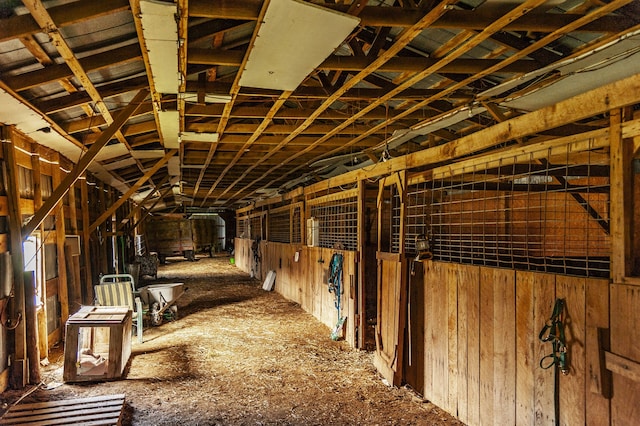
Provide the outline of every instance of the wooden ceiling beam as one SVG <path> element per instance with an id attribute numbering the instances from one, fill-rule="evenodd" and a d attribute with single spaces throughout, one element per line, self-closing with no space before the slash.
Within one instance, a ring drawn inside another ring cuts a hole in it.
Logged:
<path id="1" fill-rule="evenodd" d="M 238 162 L 241 157 L 248 151 L 253 143 L 256 142 L 266 128 L 271 124 L 273 119 L 292 93 L 291 91 L 284 91 L 282 94 L 272 106 L 265 116 L 263 120 L 256 129 L 243 146 L 237 153 L 231 161 L 220 174 L 205 196 L 200 207 L 204 207 L 204 204 L 208 198 L 217 187 L 225 173 Z M 197 194 L 199 186 L 200 178 L 194 192 Z"/>
<path id="2" fill-rule="evenodd" d="M 77 91 L 72 94 L 61 97 L 57 97 L 44 101 L 33 102 L 34 104 L 42 113 L 49 114 L 84 105 L 92 102 L 92 98 L 83 91 Z M 103 99 L 121 95 L 128 92 L 140 90 L 148 86 L 147 77 L 142 76 L 99 86 L 96 87 L 99 91 Z"/>
<path id="3" fill-rule="evenodd" d="M 353 115 L 353 111 L 345 111 L 329 109 L 320 112 L 310 109 L 284 108 L 275 113 L 275 119 L 306 119 L 312 115 L 317 115 L 313 118 L 331 120 L 349 120 Z M 223 114 L 224 106 L 220 104 L 210 104 L 205 106 L 195 105 L 187 105 L 185 108 L 185 115 L 194 116 L 220 118 Z M 232 110 L 229 116 L 231 118 L 242 118 L 249 119 L 254 118 L 261 119 L 270 111 L 266 108 L 258 107 L 237 107 Z M 373 110 L 358 118 L 362 120 L 377 120 L 391 118 L 400 113 L 396 111 L 390 111 L 388 115 L 382 110 Z M 430 117 L 434 114 L 426 114 L 422 111 L 412 115 L 408 118 L 424 119 Z M 303 129 L 298 130 L 300 135 L 308 126 Z"/>
<path id="4" fill-rule="evenodd" d="M 189 16 L 194 17 L 200 17 L 214 19 L 247 20 L 256 20 L 264 0 L 190 0 Z M 425 13 L 417 8 L 365 6 L 358 15 L 361 19 L 361 26 L 386 27 L 398 27 L 407 28 L 416 24 Z M 474 10 L 450 10 L 431 25 L 432 28 L 446 28 L 476 30 L 480 31 L 487 27 L 504 13 L 504 9 L 482 6 Z M 521 31 L 552 32 L 584 16 L 579 14 L 542 13 L 536 12 L 504 25 L 504 31 Z M 615 17 L 607 16 L 580 27 L 580 31 L 600 33 L 618 32 L 635 24 L 631 18 L 624 16 Z M 346 13 L 350 5 L 332 4 L 324 3 L 323 7 L 339 10 Z"/>
<path id="5" fill-rule="evenodd" d="M 123 204 L 146 182 L 178 152 L 178 149 L 168 150 L 163 158 L 158 161 L 152 168 L 145 172 L 146 173 L 121 196 L 96 220 L 88 226 L 87 232 L 91 233 L 119 208 Z"/>
<path id="6" fill-rule="evenodd" d="M 477 80 L 500 69 L 503 66 L 507 65 L 536 51 L 562 36 L 585 24 L 593 21 L 612 12 L 633 0 L 613 0 L 612 2 L 554 32 L 545 36 L 496 65 L 456 83 L 442 90 L 440 94 L 433 97 L 422 100 L 409 108 L 399 113 L 396 117 L 411 113 L 419 110 L 427 106 L 432 102 L 443 97 L 448 93 L 463 87 L 470 82 Z M 410 85 L 432 71 L 436 71 L 438 67 L 432 67 L 422 73 L 418 73 L 411 79 L 404 83 Z M 383 127 L 387 123 L 383 123 L 373 127 L 370 131 L 364 134 L 360 137 L 373 133 L 374 129 Z M 504 22 L 505 18 L 510 14 L 506 15 L 491 28 L 494 28 Z M 491 34 L 495 34 L 495 31 L 479 33 L 486 37 Z M 459 55 L 466 50 L 463 46 L 455 52 Z M 374 107 L 377 102 L 383 101 L 387 98 L 385 96 L 378 101 L 371 104 L 369 108 Z M 347 125 L 350 120 L 346 120 L 341 126 Z M 445 58 L 455 59 L 450 54 Z M 353 119 L 357 119 L 359 114 L 354 115 Z M 524 3 L 517 7 L 521 9 Z M 352 142 L 355 142 L 359 138 L 355 138 Z M 366 107 L 362 112 L 366 112 Z M 390 122 L 394 120 L 387 120 Z"/>
<path id="7" fill-rule="evenodd" d="M 62 181 L 55 189 L 51 195 L 31 218 L 22 228 L 22 233 L 23 239 L 29 236 L 39 226 L 65 195 L 76 181 L 85 171 L 100 151 L 136 110 L 148 95 L 148 90 L 141 90 L 133 99 L 129 105 L 117 115 L 115 119 L 106 130 L 102 132 L 101 136 L 80 159 L 73 169 Z"/>
<path id="8" fill-rule="evenodd" d="M 259 123 L 233 123 L 228 125 L 225 134 L 225 138 L 232 135 L 243 134 L 253 134 L 258 127 Z M 263 135 L 286 135 L 296 128 L 296 125 L 288 124 L 272 124 L 263 131 Z M 302 135 L 308 135 L 313 134 L 318 135 L 322 135 L 334 129 L 335 125 L 329 124 L 314 124 L 302 132 Z M 208 123 L 188 123 L 185 127 L 186 131 L 205 132 L 215 132 L 216 123 L 209 124 Z M 361 134 L 371 126 L 357 124 L 344 129 L 338 134 L 345 135 L 354 135 Z M 386 129 L 391 133 L 396 130 L 406 129 L 406 127 L 398 124 L 393 124 Z M 380 130 L 379 134 L 384 134 L 384 130 Z"/>
<path id="9" fill-rule="evenodd" d="M 365 88 L 352 88 L 345 92 L 341 98 L 343 100 L 368 100 L 378 98 L 386 93 L 383 89 Z M 288 99 L 323 99 L 331 93 L 321 87 L 299 87 Z M 395 95 L 393 99 L 419 99 L 437 94 L 440 91 L 436 89 L 415 89 L 409 88 Z M 243 87 L 237 96 L 266 97 L 277 98 L 281 93 L 278 91 Z M 203 88 L 207 94 L 220 95 L 228 95 L 230 90 L 230 84 L 215 82 L 207 82 Z M 451 94 L 447 97 L 462 101 L 469 101 L 473 99 L 473 92 L 462 90 Z M 196 81 L 187 81 L 187 92 L 197 92 L 200 87 Z"/>
<path id="10" fill-rule="evenodd" d="M 113 118 L 107 106 L 88 75 L 82 64 L 78 59 L 60 32 L 41 0 L 24 0 L 23 3 L 41 28 L 46 29 L 47 33 L 61 56 L 76 78 L 91 97 L 97 109 L 108 124 L 113 123 Z M 119 130 L 115 134 L 116 138 L 130 150 L 126 140 Z"/>
<path id="11" fill-rule="evenodd" d="M 225 128 L 228 123 L 236 99 L 240 91 L 240 80 L 251 50 L 251 48 L 245 50 L 241 63 L 228 93 L 231 97 L 231 101 L 224 105 L 216 131 L 221 137 L 224 133 Z M 266 13 L 269 4 L 269 0 L 265 0 L 260 5 L 257 15 L 258 19 L 256 23 L 251 37 L 250 46 L 253 46 L 259 30 L 263 22 L 263 18 Z M 198 192 L 201 183 L 204 177 L 204 171 L 208 166 L 216 153 L 217 144 L 213 143 L 210 148 L 206 159 L 203 165 L 203 172 L 201 172 L 195 184 L 194 194 Z M 180 112 L 183 117 L 186 113 L 184 109 Z M 285 92 L 283 95 L 289 96 L 292 92 Z M 284 103 L 284 99 L 283 102 L 278 104 L 278 108 Z M 189 13 L 191 13 L 191 7 L 189 7 Z M 271 111 L 276 112 L 272 107 Z M 266 118 L 263 122 L 266 123 Z"/>
<path id="12" fill-rule="evenodd" d="M 188 52 L 188 63 L 193 64 L 199 64 L 217 66 L 240 66 L 244 52 L 218 49 L 190 48 Z M 377 69 L 382 72 L 419 72 L 436 63 L 437 59 L 417 57 L 398 57 L 392 58 Z M 370 65 L 375 59 L 374 57 L 362 56 L 344 56 L 332 55 L 317 67 L 322 70 L 359 71 Z M 458 59 L 441 68 L 442 73 L 457 73 L 464 74 L 475 73 L 499 63 L 498 59 Z M 524 73 L 534 71 L 539 66 L 535 61 L 527 60 L 520 60 L 499 71 L 505 73 Z"/>
<path id="13" fill-rule="evenodd" d="M 74 63 L 86 72 L 107 68 L 133 61 L 140 60 L 142 56 L 139 45 L 136 43 L 124 47 L 82 58 L 77 58 L 71 62 L 65 60 L 64 64 L 53 65 L 37 70 L 13 76 L 8 76 L 4 78 L 5 83 L 10 86 L 13 90 L 18 91 L 26 90 L 41 85 L 66 78 L 74 77 Z"/>
<path id="14" fill-rule="evenodd" d="M 217 149 L 224 149 L 237 151 L 246 141 L 247 137 L 242 137 L 235 135 L 233 136 L 225 135 L 219 144 Z M 262 135 L 254 145 L 254 147 L 260 147 L 260 149 L 268 149 L 278 144 L 282 139 L 282 137 L 274 136 L 266 136 Z M 352 138 L 349 137 L 334 137 L 321 146 L 324 148 L 331 149 L 342 146 Z M 380 143 L 384 138 L 370 138 L 363 140 L 361 144 L 353 147 L 354 151 L 367 149 Z M 318 139 L 314 137 L 308 137 L 302 136 L 300 142 L 291 143 L 293 153 Z M 195 146 L 196 142 L 185 145 L 185 155 L 189 155 L 192 152 L 206 152 L 208 148 L 207 143 L 202 143 L 202 148 Z"/>
<path id="15" fill-rule="evenodd" d="M 63 27 L 94 18 L 127 10 L 129 7 L 128 0 L 112 0 L 106 1 L 84 0 L 80 0 L 69 4 L 65 4 L 47 9 L 50 15 L 58 27 Z M 31 35 L 42 31 L 41 27 L 36 23 L 30 15 L 27 14 L 10 17 L 2 20 L 2 25 L 0 25 L 0 42 Z"/>
<path id="16" fill-rule="evenodd" d="M 462 43 L 457 49 L 441 59 L 436 63 L 420 72 L 416 73 L 386 95 L 375 101 L 338 126 L 334 131 L 329 133 L 297 154 L 302 155 L 311 150 L 316 146 L 365 114 L 388 101 L 395 93 L 412 86 L 430 74 L 436 73 L 443 67 L 477 46 L 497 32 L 502 30 L 506 25 L 526 15 L 545 1 L 543 0 L 526 0 L 520 3 L 498 18 L 480 32 Z M 426 107 L 435 100 L 442 97 L 447 93 L 444 89 L 442 93 L 422 102 L 418 103 L 419 107 L 413 106 L 408 109 L 412 111 Z M 485 70 L 453 86 L 459 88 L 469 81 L 474 81 L 490 73 Z M 523 54 L 501 62 L 500 64 L 505 65 L 526 56 Z M 383 123 L 373 127 L 383 127 L 395 120 L 388 117 Z M 497 65 L 490 70 L 496 70 L 501 67 Z M 269 174 L 265 173 L 260 179 L 264 179 Z M 404 115 L 409 110 L 405 110 L 399 115 Z M 341 149 L 337 149 L 333 154 L 338 154 Z M 253 186 L 256 182 L 252 181 L 248 186 Z M 295 160 L 295 155 L 288 161 Z M 302 167 L 295 167 L 294 172 Z M 575 21 L 572 25 L 576 25 Z"/>
<path id="17" fill-rule="evenodd" d="M 95 116 L 93 117 L 88 117 L 77 120 L 70 121 L 62 124 L 61 127 L 65 132 L 71 134 L 101 127 L 107 125 L 107 123 L 103 117 L 99 116 Z M 153 112 L 153 106 L 149 103 L 145 103 L 134 113 L 133 117 L 149 114 Z"/>
<path id="18" fill-rule="evenodd" d="M 321 104 L 298 128 L 282 141 L 282 143 L 274 148 L 271 153 L 265 155 L 264 161 L 300 134 L 308 127 L 338 100 L 348 90 L 354 87 L 372 73 L 389 60 L 394 57 L 407 46 L 410 42 L 449 10 L 450 6 L 455 3 L 455 0 L 442 0 L 412 26 L 403 30 L 396 38 L 393 45 L 379 54 L 377 58 L 367 67 L 363 69 L 356 74 L 341 87 L 325 99 Z M 300 151 L 300 156 L 316 146 L 319 142 L 316 142 L 307 149 Z M 260 164 L 258 163 L 246 170 L 247 173 Z M 252 181 L 248 186 L 252 186 L 256 181 Z M 533 1 L 541 2 L 544 0 L 528 0 Z M 364 108 L 367 110 L 371 110 L 375 108 Z M 240 191 L 245 190 L 241 188 Z"/>
<path id="19" fill-rule="evenodd" d="M 131 136 L 143 134 L 157 131 L 155 120 L 152 120 L 134 124 L 128 126 L 124 126 L 121 131 L 126 137 Z M 89 145 L 95 142 L 99 136 L 99 132 L 95 134 L 87 135 L 83 138 L 83 142 L 87 145 Z"/>

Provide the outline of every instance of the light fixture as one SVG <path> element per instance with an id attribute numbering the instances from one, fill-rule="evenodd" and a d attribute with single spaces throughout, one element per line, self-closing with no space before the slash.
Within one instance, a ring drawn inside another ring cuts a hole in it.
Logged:
<path id="1" fill-rule="evenodd" d="M 178 94 L 181 78 L 178 68 L 178 31 L 176 19 L 177 9 L 176 3 L 170 3 L 153 0 L 141 0 L 140 3 L 142 32 L 148 53 L 149 64 L 153 78 L 153 83 L 157 92 L 168 94 Z"/>
<path id="2" fill-rule="evenodd" d="M 195 132 L 188 131 L 180 133 L 180 141 L 205 142 L 213 143 L 214 142 L 218 142 L 219 138 L 219 134 L 217 133 Z"/>
<path id="3" fill-rule="evenodd" d="M 179 148 L 179 112 L 177 111 L 163 110 L 165 111 L 158 111 L 158 119 L 165 149 L 174 149 Z"/>
<path id="4" fill-rule="evenodd" d="M 359 23 L 360 18 L 297 0 L 271 0 L 267 9 L 239 82 L 240 86 L 288 91 L 292 91 L 339 46 Z"/>
<path id="5" fill-rule="evenodd" d="M 180 160 L 178 157 L 174 156 L 168 160 L 167 166 L 168 174 L 173 177 L 176 176 L 180 176 Z"/>

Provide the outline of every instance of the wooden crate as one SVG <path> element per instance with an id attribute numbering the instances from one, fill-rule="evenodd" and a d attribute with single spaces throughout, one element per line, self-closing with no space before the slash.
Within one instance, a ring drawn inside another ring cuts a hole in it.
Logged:
<path id="1" fill-rule="evenodd" d="M 70 317 L 66 324 L 65 353 L 63 377 L 64 382 L 95 381 L 114 379 L 121 377 L 131 353 L 131 312 L 128 307 L 96 306 L 84 306 L 77 313 Z"/>

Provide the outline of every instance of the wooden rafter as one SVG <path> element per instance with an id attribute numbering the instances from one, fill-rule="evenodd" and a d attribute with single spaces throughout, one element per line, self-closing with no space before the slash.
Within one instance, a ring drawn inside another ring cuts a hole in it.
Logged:
<path id="1" fill-rule="evenodd" d="M 391 121 L 395 121 L 397 118 L 406 116 L 419 110 L 435 100 L 439 99 L 471 82 L 498 70 L 503 66 L 510 64 L 519 59 L 524 57 L 530 53 L 543 47 L 552 41 L 598 18 L 627 4 L 631 0 L 618 0 L 612 2 L 592 13 L 572 22 L 566 26 L 551 33 L 524 49 L 495 65 L 477 74 L 475 74 L 445 89 L 441 90 L 439 94 L 428 98 L 397 114 Z M 353 139 L 351 143 L 346 145 L 349 146 L 363 138 L 384 127 L 388 123 L 382 123 L 372 128 L 358 137 Z M 299 166 L 288 173 L 294 173 L 301 168 Z M 435 72 L 437 68 L 434 66 L 424 71 L 426 72 L 430 69 Z M 348 125 L 349 119 L 341 125 L 343 126 Z M 358 119 L 358 113 L 353 119 Z M 410 84 L 410 80 L 404 84 Z M 335 154 L 337 151 L 329 154 Z M 366 112 L 367 108 L 362 111 Z"/>
<path id="2" fill-rule="evenodd" d="M 333 131 L 328 133 L 290 159 L 292 160 L 308 152 L 341 130 L 354 122 L 360 117 L 388 101 L 392 96 L 420 81 L 425 77 L 438 71 L 443 67 L 475 47 L 488 38 L 494 33 L 500 30 L 508 23 L 526 14 L 531 10 L 545 1 L 543 0 L 529 0 L 520 4 L 485 28 L 485 29 L 466 41 L 457 49 L 427 68 L 411 77 L 379 99 L 371 103 L 338 126 Z M 397 44 L 394 55 L 412 39 L 403 40 L 404 31 L 398 38 L 397 43 L 403 39 L 402 43 Z M 246 185 L 239 192 L 249 188 L 268 175 L 264 173 L 262 176 Z M 444 10 L 440 14 L 436 13 L 432 18 L 436 18 L 446 11 L 448 3 L 444 2 L 432 11 L 437 11 L 441 6 Z M 387 125 L 390 119 L 386 116 L 384 122 L 377 127 L 381 128 Z M 425 107 L 429 103 L 423 101 L 418 104 Z M 433 97 L 442 98 L 441 94 Z M 458 88 L 463 86 L 460 82 Z M 414 36 L 418 34 L 408 33 Z M 418 109 L 414 107 L 408 110 Z M 380 55 L 379 59 L 385 57 Z"/>
<path id="3" fill-rule="evenodd" d="M 240 65 L 240 69 L 236 75 L 229 92 L 231 99 L 228 103 L 224 105 L 222 115 L 218 124 L 216 131 L 221 138 L 230 118 L 236 99 L 240 91 L 240 79 L 250 53 L 250 49 L 247 49 Z M 205 175 L 206 170 L 214 156 L 217 147 L 217 143 L 213 143 L 210 148 L 208 155 L 205 161 L 201 172 L 196 182 L 194 193 L 194 200 L 200 186 Z M 265 0 L 260 10 L 258 23 L 256 24 L 250 45 L 254 46 L 254 41 L 257 36 L 258 31 L 261 25 L 262 19 L 266 13 L 269 2 L 269 0 Z"/>
<path id="4" fill-rule="evenodd" d="M 108 218 L 123 204 L 162 167 L 168 162 L 170 158 L 174 156 L 178 151 L 176 148 L 168 151 L 167 153 L 133 185 L 129 189 L 129 190 L 120 197 L 96 220 L 88 226 L 88 231 L 91 232 L 99 226 Z"/>
<path id="5" fill-rule="evenodd" d="M 433 23 L 447 11 L 450 4 L 454 3 L 454 0 L 444 0 L 425 15 L 413 26 L 404 30 L 397 38 L 392 46 L 380 55 L 368 66 L 356 74 L 344 85 L 326 98 L 318 108 L 306 118 L 302 124 L 288 136 L 283 139 L 281 143 L 265 156 L 264 161 L 288 144 L 292 140 L 299 135 L 308 127 L 326 110 L 348 90 L 354 87 L 368 76 L 393 57 L 412 41 L 419 34 Z M 257 163 L 242 173 L 245 176 L 261 163 Z M 234 194 L 236 195 L 252 185 L 256 180 Z M 365 108 L 368 112 L 375 108 Z M 227 192 L 233 188 L 227 187 Z M 315 147 L 321 142 L 312 145 Z"/>
<path id="6" fill-rule="evenodd" d="M 121 111 L 108 128 L 102 133 L 100 137 L 78 162 L 74 168 L 62 181 L 29 221 L 22 228 L 22 233 L 23 239 L 29 236 L 44 220 L 55 207 L 59 203 L 75 182 L 85 171 L 100 151 L 133 113 L 139 106 L 142 101 L 147 97 L 149 92 L 146 90 L 141 90 L 133 99 L 127 107 Z"/>
<path id="7" fill-rule="evenodd" d="M 262 0 L 218 0 L 214 1 L 204 0 L 190 0 L 190 15 L 194 17 L 204 17 L 214 19 L 257 20 Z M 408 8 L 365 6 L 359 14 L 362 26 L 385 27 L 413 27 L 424 13 L 417 8 Z M 431 28 L 449 28 L 475 30 L 482 30 L 491 24 L 499 14 L 500 9 L 490 8 L 481 8 L 476 10 L 451 10 L 432 23 Z M 524 31 L 551 32 L 570 23 L 583 15 L 576 14 L 550 14 L 537 12 L 509 23 L 504 27 L 506 31 Z M 585 26 L 583 30 L 589 32 L 604 33 L 622 31 L 633 24 L 633 20 L 627 17 L 604 17 Z M 349 6 L 325 3 L 323 6 L 337 9 L 346 12 Z"/>

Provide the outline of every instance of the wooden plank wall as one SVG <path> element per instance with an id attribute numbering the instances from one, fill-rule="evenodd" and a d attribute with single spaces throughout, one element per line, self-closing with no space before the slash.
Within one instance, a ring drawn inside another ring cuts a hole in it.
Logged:
<path id="1" fill-rule="evenodd" d="M 592 279 L 429 261 L 424 264 L 425 302 L 425 397 L 469 425 L 555 425 L 554 406 L 554 375 L 552 369 L 546 370 L 539 367 L 540 359 L 551 352 L 551 344 L 538 341 L 538 333 L 550 315 L 556 298 L 564 298 L 566 302 L 567 335 L 571 373 L 560 377 L 560 424 L 609 424 L 609 400 L 588 386 L 594 361 L 600 356 L 598 341 L 587 338 L 592 327 L 608 328 L 608 280 Z"/>
<path id="2" fill-rule="evenodd" d="M 403 282 L 403 269 L 406 265 L 399 254 L 377 252 L 378 268 L 378 312 L 376 328 L 376 353 L 374 359 L 374 364 L 382 376 L 390 383 L 396 385 L 401 385 L 403 361 L 403 348 L 406 308 L 406 288 Z"/>
<path id="3" fill-rule="evenodd" d="M 611 313 L 611 352 L 625 361 L 623 367 L 613 372 L 613 396 L 611 402 L 612 423 L 619 425 L 637 425 L 640 418 L 640 402 L 639 381 L 640 343 L 638 339 L 638 330 L 640 330 L 640 285 L 612 284 L 610 293 Z"/>
<path id="4" fill-rule="evenodd" d="M 94 214 L 93 209 L 82 208 L 88 205 L 98 205 L 89 202 L 88 191 L 98 192 L 93 185 L 89 186 L 85 178 L 76 182 L 62 200 L 61 206 L 53 210 L 38 229 L 43 239 L 42 243 L 56 245 L 56 262 L 45 265 L 47 275 L 53 277 L 43 285 L 41 296 L 57 296 L 60 307 L 60 327 L 47 334 L 47 310 L 46 303 L 37 313 L 40 358 L 48 357 L 48 347 L 63 339 L 63 325 L 69 315 L 73 313 L 83 303 L 92 303 L 92 281 L 97 280 L 97 274 L 113 272 L 106 269 L 98 270 L 93 277 L 89 259 L 104 258 L 97 250 L 90 250 L 90 235 L 83 230 L 88 227 L 90 214 Z M 11 131 L 11 137 L 13 162 L 0 153 L 0 162 L 4 162 L 4 167 L 8 173 L 24 173 L 25 178 L 20 187 L 20 180 L 14 185 L 7 185 L 6 180 L 1 183 L 5 193 L 0 198 L 0 217 L 9 218 L 8 201 L 7 195 L 16 195 L 20 214 L 14 215 L 20 221 L 32 215 L 41 207 L 45 193 L 42 183 L 45 179 L 50 180 L 54 189 L 62 182 L 68 170 L 73 169 L 74 165 L 71 161 L 53 150 L 37 143 L 29 137 L 17 131 Z M 84 262 L 77 253 L 67 256 L 68 248 L 65 237 L 69 234 L 81 234 Z M 12 251 L 10 233 L 19 233 L 19 227 L 6 225 L 0 232 L 0 252 Z M 7 365 L 7 358 L 16 342 L 9 342 L 4 331 L 0 335 L 0 370 Z M 8 369 L 0 374 L 0 391 L 5 390 L 7 383 Z M 110 188 L 110 198 L 102 201 L 101 206 L 111 203 L 120 196 Z"/>
<path id="5" fill-rule="evenodd" d="M 334 304 L 334 295 L 328 292 L 328 270 L 331 258 L 336 250 L 323 248 L 262 241 L 261 246 L 262 270 L 265 275 L 270 270 L 276 271 L 275 290 L 285 298 L 299 304 L 306 311 L 310 313 L 328 327 L 327 338 L 337 322 L 337 310 Z M 351 251 L 340 251 L 343 255 L 343 277 L 342 316 L 348 317 L 345 326 L 345 339 L 350 345 L 355 346 L 356 333 L 354 317 L 356 312 L 356 291 L 357 276 L 356 253 Z M 251 240 L 236 238 L 234 259 L 237 267 L 250 274 L 252 263 Z M 298 255 L 296 262 L 296 251 Z"/>

